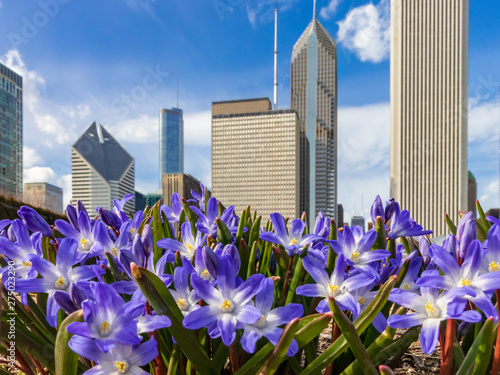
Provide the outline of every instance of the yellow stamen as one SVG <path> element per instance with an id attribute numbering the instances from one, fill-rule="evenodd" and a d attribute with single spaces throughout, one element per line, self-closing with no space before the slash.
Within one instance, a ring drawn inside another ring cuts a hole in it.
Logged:
<path id="1" fill-rule="evenodd" d="M 409 286 L 410 287 L 408 282 L 404 284 L 402 288 L 402 289 L 407 290 L 409 290 Z"/>
<path id="2" fill-rule="evenodd" d="M 298 242 L 298 241 L 295 237 L 291 240 L 290 244 L 293 245 L 297 244 Z"/>
<path id="3" fill-rule="evenodd" d="M 329 285 L 328 287 L 330 292 L 332 293 L 336 291 L 337 289 L 338 291 L 338 286 L 330 284 Z"/>
<path id="4" fill-rule="evenodd" d="M 64 278 L 62 276 L 58 276 L 60 277 L 56 280 L 55 285 L 58 286 L 63 286 L 64 284 Z"/>
<path id="5" fill-rule="evenodd" d="M 221 307 L 224 310 L 228 310 L 232 308 L 232 304 L 230 300 L 226 299 L 225 299 L 222 304 Z"/>
<path id="6" fill-rule="evenodd" d="M 119 361 L 115 361 L 115 368 L 121 373 L 125 373 L 128 367 L 126 362 Z"/>
<path id="7" fill-rule="evenodd" d="M 465 279 L 461 278 L 460 281 L 460 285 L 463 286 L 469 286 L 471 285 L 471 281 L 469 279 Z"/>
<path id="8" fill-rule="evenodd" d="M 86 247 L 88 245 L 89 241 L 82 237 L 80 241 L 80 242 L 82 246 L 82 247 Z"/>
<path id="9" fill-rule="evenodd" d="M 131 234 L 135 234 L 135 228 L 131 228 L 130 231 Z"/>
<path id="10" fill-rule="evenodd" d="M 427 302 L 425 306 L 428 313 L 434 313 L 435 311 L 435 307 L 431 304 L 433 303 Z"/>
<path id="11" fill-rule="evenodd" d="M 117 256 L 118 255 L 118 251 L 114 246 L 111 250 L 111 252 L 113 256 Z"/>
<path id="12" fill-rule="evenodd" d="M 22 265 L 28 268 L 31 267 L 32 263 L 30 261 L 26 261 L 22 263 Z"/>
<path id="13" fill-rule="evenodd" d="M 356 259 L 356 260 L 358 259 L 360 254 L 358 253 L 360 252 L 354 251 L 352 254 L 352 258 Z"/>
<path id="14" fill-rule="evenodd" d="M 494 261 L 489 264 L 489 271 L 491 272 L 500 271 L 500 264 L 498 262 L 494 262 Z"/>
<path id="15" fill-rule="evenodd" d="M 110 324 L 105 320 L 101 325 L 101 330 L 102 332 L 106 332 L 107 330 L 110 326 Z"/>
<path id="16" fill-rule="evenodd" d="M 185 243 L 186 248 L 190 251 L 192 250 L 193 246 L 191 244 L 187 243 L 186 245 Z"/>
<path id="17" fill-rule="evenodd" d="M 176 302 L 180 309 L 181 308 L 185 306 L 185 302 L 184 299 L 180 298 L 176 301 Z"/>
<path id="18" fill-rule="evenodd" d="M 362 297 L 358 299 L 358 302 L 361 304 L 359 305 L 364 305 L 366 302 L 365 298 L 363 297 Z"/>

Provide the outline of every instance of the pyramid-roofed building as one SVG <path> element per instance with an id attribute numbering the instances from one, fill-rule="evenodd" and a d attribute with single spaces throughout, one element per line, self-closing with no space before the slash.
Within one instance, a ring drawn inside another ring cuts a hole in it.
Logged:
<path id="1" fill-rule="evenodd" d="M 112 208 L 114 199 L 121 199 L 126 194 L 135 194 L 135 160 L 111 135 L 102 125 L 97 125 L 94 121 L 75 143 L 72 148 L 72 204 L 80 200 L 90 212 L 97 207 Z M 128 213 L 135 211 L 135 197 L 125 204 L 124 211 Z"/>

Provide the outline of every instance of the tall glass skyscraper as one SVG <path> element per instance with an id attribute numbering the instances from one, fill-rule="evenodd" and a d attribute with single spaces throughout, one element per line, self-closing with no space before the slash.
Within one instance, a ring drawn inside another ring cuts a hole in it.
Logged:
<path id="1" fill-rule="evenodd" d="M 0 194 L 7 195 L 11 195 L 17 198 L 21 198 L 23 189 L 22 170 L 22 157 L 23 113 L 22 108 L 23 88 L 22 77 L 0 63 Z"/>
<path id="2" fill-rule="evenodd" d="M 162 177 L 164 174 L 183 173 L 183 158 L 184 154 L 183 145 L 183 132 L 184 126 L 182 109 L 176 108 L 170 109 L 161 109 L 159 119 L 160 120 L 159 133 L 160 144 L 159 145 L 160 185 L 162 185 L 163 178 Z"/>
<path id="3" fill-rule="evenodd" d="M 300 204 L 301 210 L 306 212 L 310 224 L 319 211 L 323 211 L 329 218 L 336 218 L 337 214 L 337 53 L 335 41 L 317 19 L 316 14 L 316 3 L 314 3 L 313 19 L 294 46 L 291 62 L 291 107 L 297 111 L 301 127 L 301 153 Z"/>

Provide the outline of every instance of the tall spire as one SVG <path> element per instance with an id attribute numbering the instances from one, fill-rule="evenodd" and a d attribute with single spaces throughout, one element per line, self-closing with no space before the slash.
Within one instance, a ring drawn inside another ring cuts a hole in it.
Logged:
<path id="1" fill-rule="evenodd" d="M 317 15 L 316 8 L 316 0 L 314 0 L 313 11 L 313 20 L 316 20 L 317 16 L 316 13 Z"/>
<path id="2" fill-rule="evenodd" d="M 276 0 L 275 17 L 275 39 L 274 60 L 274 110 L 278 109 L 278 3 Z"/>

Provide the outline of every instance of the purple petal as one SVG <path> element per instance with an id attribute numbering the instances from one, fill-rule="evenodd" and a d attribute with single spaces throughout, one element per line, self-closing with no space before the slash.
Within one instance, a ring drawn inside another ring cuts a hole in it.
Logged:
<path id="1" fill-rule="evenodd" d="M 420 325 L 428 318 L 425 314 L 421 314 L 411 313 L 412 314 L 400 315 L 392 315 L 388 318 L 387 322 L 390 327 L 395 328 L 404 329 Z"/>
<path id="2" fill-rule="evenodd" d="M 204 280 L 196 274 L 192 274 L 191 281 L 193 287 L 200 299 L 204 300 L 207 303 L 211 305 L 219 305 L 223 299 L 221 292 L 216 289 L 208 282 Z"/>
<path id="3" fill-rule="evenodd" d="M 158 356 L 157 342 L 152 337 L 151 339 L 143 343 L 136 348 L 135 349 L 132 354 L 128 359 L 131 364 L 138 366 L 145 366 L 155 358 Z"/>
<path id="4" fill-rule="evenodd" d="M 209 306 L 204 306 L 187 314 L 183 321 L 183 326 L 188 329 L 197 329 L 210 326 L 209 324 L 217 320 L 217 311 Z M 178 340 L 183 338 L 175 338 Z"/>
<path id="5" fill-rule="evenodd" d="M 425 354 L 431 354 L 436 348 L 438 340 L 439 330 L 440 325 L 441 321 L 440 319 L 426 319 L 423 323 L 421 332 L 419 336 L 420 342 L 421 342 L 422 350 Z"/>
<path id="6" fill-rule="evenodd" d="M 285 221 L 281 214 L 277 213 L 272 213 L 270 216 L 271 221 L 275 230 L 276 235 L 283 240 L 288 239 L 288 233 L 285 225 Z"/>
<path id="7" fill-rule="evenodd" d="M 138 318 L 137 331 L 139 334 L 152 332 L 159 329 L 166 328 L 171 326 L 171 321 L 167 316 L 161 315 L 151 316 L 153 315 L 146 315 Z"/>
<path id="8" fill-rule="evenodd" d="M 223 342 L 226 346 L 230 346 L 236 337 L 236 327 L 237 321 L 236 317 L 228 313 L 224 313 L 217 321 L 217 325 L 221 333 L 221 337 Z"/>
<path id="9" fill-rule="evenodd" d="M 261 290 L 265 277 L 261 274 L 257 274 L 251 276 L 235 290 L 234 295 L 234 302 L 238 305 L 242 305 L 247 303 Z M 220 272 L 219 274 L 219 280 L 220 278 Z"/>
<path id="10" fill-rule="evenodd" d="M 268 278 L 263 281 L 263 285 L 261 291 L 257 294 L 255 299 L 256 303 L 255 306 L 261 310 L 263 314 L 267 313 L 272 308 L 274 297 L 274 281 Z"/>
<path id="11" fill-rule="evenodd" d="M 236 280 L 235 267 L 233 259 L 229 255 L 223 254 L 220 258 L 218 264 L 217 276 L 218 287 L 222 295 L 226 298 L 231 298 L 234 290 L 236 286 Z"/>
<path id="12" fill-rule="evenodd" d="M 294 303 L 287 304 L 289 305 L 279 307 L 275 309 L 271 310 L 267 316 L 266 321 L 269 325 L 278 326 L 289 323 L 292 319 L 301 318 L 304 313 L 304 309 L 302 305 Z"/>
<path id="13" fill-rule="evenodd" d="M 390 294 L 389 300 L 402 306 L 411 309 L 415 311 L 422 311 L 425 304 L 421 296 L 415 293 L 400 289 L 393 289 Z"/>
<path id="14" fill-rule="evenodd" d="M 308 257 L 303 258 L 303 264 L 304 268 L 311 276 L 317 283 L 325 287 L 330 283 L 330 280 L 327 273 L 319 263 L 319 262 L 312 260 Z"/>
<path id="15" fill-rule="evenodd" d="M 328 293 L 326 287 L 322 285 L 318 284 L 305 284 L 307 285 L 299 286 L 296 290 L 296 294 L 308 297 L 327 297 Z"/>
<path id="16" fill-rule="evenodd" d="M 256 343 L 262 336 L 260 330 L 257 330 L 253 328 L 246 328 L 241 339 L 241 344 L 244 350 L 249 353 L 254 353 L 255 351 Z"/>
<path id="17" fill-rule="evenodd" d="M 97 346 L 94 341 L 94 340 L 80 336 L 73 336 L 68 344 L 71 350 L 80 355 L 84 357 L 97 363 L 100 363 L 105 355 Z"/>
<path id="18" fill-rule="evenodd" d="M 253 306 L 249 305 L 245 305 L 238 308 L 237 321 L 241 323 L 248 324 L 253 324 L 257 322 L 261 317 L 262 315 L 261 311 L 257 308 Z"/>

